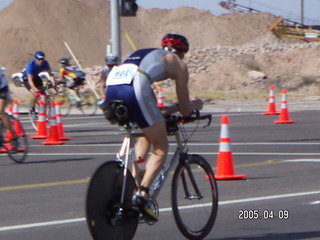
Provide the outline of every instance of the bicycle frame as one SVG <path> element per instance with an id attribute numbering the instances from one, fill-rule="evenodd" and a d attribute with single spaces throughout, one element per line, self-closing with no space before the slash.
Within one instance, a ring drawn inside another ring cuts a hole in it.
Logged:
<path id="1" fill-rule="evenodd" d="M 129 168 L 129 162 L 132 161 L 132 168 L 136 173 L 134 177 L 136 182 L 137 186 L 140 186 L 141 178 L 140 169 L 136 160 L 137 159 L 135 155 L 134 146 L 134 139 L 137 137 L 145 136 L 141 133 L 134 133 L 130 127 L 126 128 L 127 132 L 127 136 L 124 137 L 119 153 L 117 153 L 117 160 L 121 163 L 124 168 L 124 174 L 123 172 L 124 178 L 123 185 L 121 197 L 121 203 L 125 202 L 124 201 L 124 196 L 126 189 L 126 184 L 127 172 Z M 181 154 L 186 153 L 187 149 L 186 145 L 183 145 L 181 140 L 180 131 L 178 131 L 174 134 L 177 145 L 175 152 L 171 159 L 166 163 L 164 165 L 162 169 L 156 178 L 154 182 L 150 188 L 150 196 L 151 200 L 156 200 L 158 195 L 160 192 L 170 171 L 172 168 L 174 163 L 180 158 Z"/>

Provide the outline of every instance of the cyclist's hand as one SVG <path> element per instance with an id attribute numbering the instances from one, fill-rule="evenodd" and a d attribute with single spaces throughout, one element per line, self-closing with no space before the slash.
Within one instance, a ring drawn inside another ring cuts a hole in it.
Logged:
<path id="1" fill-rule="evenodd" d="M 36 98 L 38 98 L 42 95 L 40 91 L 36 91 L 34 94 Z"/>
<path id="2" fill-rule="evenodd" d="M 200 99 L 196 97 L 192 99 L 191 102 L 194 110 L 200 111 L 203 107 L 203 101 Z"/>

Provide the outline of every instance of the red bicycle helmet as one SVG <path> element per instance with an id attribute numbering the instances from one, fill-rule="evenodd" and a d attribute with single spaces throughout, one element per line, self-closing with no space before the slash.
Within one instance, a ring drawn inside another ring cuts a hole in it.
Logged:
<path id="1" fill-rule="evenodd" d="M 161 43 L 162 48 L 168 51 L 177 52 L 188 52 L 189 48 L 189 43 L 186 37 L 180 34 L 176 33 L 168 33 L 162 38 Z"/>

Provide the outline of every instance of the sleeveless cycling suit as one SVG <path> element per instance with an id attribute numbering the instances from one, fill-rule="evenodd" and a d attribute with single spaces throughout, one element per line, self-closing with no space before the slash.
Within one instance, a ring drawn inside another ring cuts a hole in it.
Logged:
<path id="1" fill-rule="evenodd" d="M 106 90 L 107 102 L 116 99 L 122 99 L 128 107 L 129 111 L 130 120 L 138 124 L 139 127 L 143 128 L 154 125 L 159 122 L 163 121 L 163 117 L 157 105 L 153 90 L 150 85 L 154 82 L 168 78 L 163 64 L 162 57 L 169 52 L 160 49 L 141 49 L 131 54 L 121 65 L 113 67 L 113 68 L 108 76 L 106 83 Z"/>

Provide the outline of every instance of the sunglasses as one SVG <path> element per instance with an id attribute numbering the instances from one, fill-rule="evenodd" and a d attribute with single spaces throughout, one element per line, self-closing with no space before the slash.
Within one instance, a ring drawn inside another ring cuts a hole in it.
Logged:
<path id="1" fill-rule="evenodd" d="M 36 58 L 36 60 L 40 61 L 44 61 L 44 58 Z"/>

